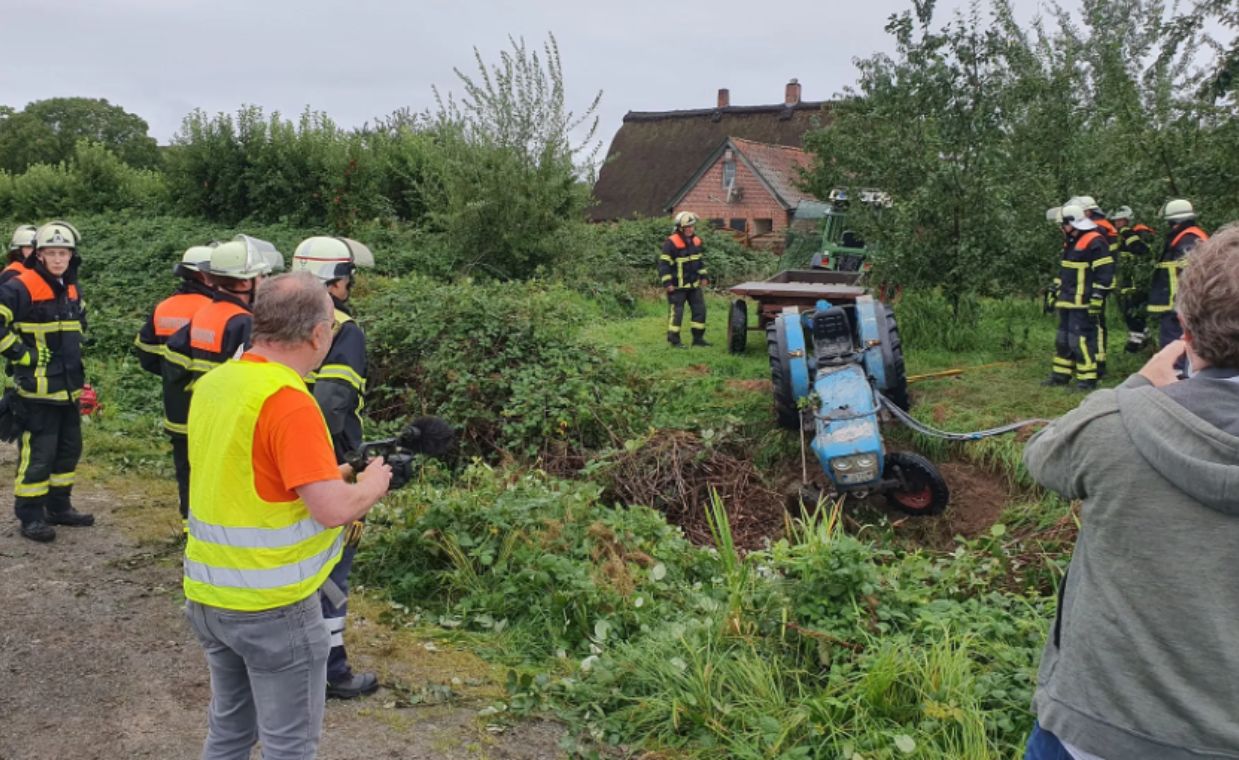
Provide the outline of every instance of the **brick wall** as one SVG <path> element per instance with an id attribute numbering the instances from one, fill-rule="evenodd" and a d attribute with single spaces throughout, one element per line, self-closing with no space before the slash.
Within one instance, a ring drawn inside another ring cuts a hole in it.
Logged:
<path id="1" fill-rule="evenodd" d="M 733 220 L 743 220 L 745 232 L 755 246 L 764 247 L 781 247 L 784 235 L 789 223 L 789 215 L 751 172 L 743 162 L 737 158 L 735 185 L 741 192 L 741 200 L 726 202 L 726 190 L 723 184 L 723 161 L 721 157 L 703 176 L 672 211 L 673 214 L 683 210 L 693 211 L 701 219 L 700 226 L 709 226 L 711 219 L 723 219 L 724 227 L 730 228 Z M 759 219 L 771 219 L 771 229 L 769 234 L 761 234 L 755 223 Z"/>

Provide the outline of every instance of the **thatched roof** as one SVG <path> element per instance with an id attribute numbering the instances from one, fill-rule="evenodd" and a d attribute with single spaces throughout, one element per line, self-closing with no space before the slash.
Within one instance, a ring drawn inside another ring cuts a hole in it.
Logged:
<path id="1" fill-rule="evenodd" d="M 802 148 L 805 133 L 828 122 L 827 102 L 799 102 L 792 105 L 734 106 L 719 108 L 661 112 L 629 112 L 612 142 L 594 190 L 598 204 L 589 211 L 593 221 L 659 216 L 666 213 L 671 201 L 723 141 L 731 137 L 762 143 Z"/>

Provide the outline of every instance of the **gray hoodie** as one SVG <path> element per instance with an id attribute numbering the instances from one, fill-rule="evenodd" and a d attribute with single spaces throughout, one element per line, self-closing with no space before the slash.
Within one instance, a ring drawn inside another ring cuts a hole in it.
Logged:
<path id="1" fill-rule="evenodd" d="M 1083 500 L 1080 535 L 1060 593 L 1057 613 L 1040 667 L 1034 705 L 1041 727 L 1081 749 L 1111 760 L 1239 758 L 1239 439 L 1211 423 L 1239 418 L 1239 384 L 1214 377 L 1193 378 L 1171 393 L 1158 390 L 1137 374 L 1116 389 L 1099 391 L 1033 437 L 1024 451 L 1024 462 L 1035 481 L 1070 499 Z"/>

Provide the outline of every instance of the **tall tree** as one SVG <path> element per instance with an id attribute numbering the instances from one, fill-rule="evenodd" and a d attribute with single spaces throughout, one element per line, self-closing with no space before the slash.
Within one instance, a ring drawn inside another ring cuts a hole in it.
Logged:
<path id="1" fill-rule="evenodd" d="M 102 99 L 72 97 L 50 99 L 32 102 L 21 111 L 0 108 L 0 168 L 17 173 L 36 163 L 54 164 L 71 159 L 78 141 L 85 140 L 102 145 L 127 164 L 141 168 L 156 167 L 160 161 L 156 141 L 149 136 L 148 123 L 140 117 Z"/>

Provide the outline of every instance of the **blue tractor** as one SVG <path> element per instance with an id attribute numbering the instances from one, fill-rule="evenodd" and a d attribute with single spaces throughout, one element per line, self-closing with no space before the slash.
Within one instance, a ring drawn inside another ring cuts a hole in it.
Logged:
<path id="1" fill-rule="evenodd" d="M 883 493 L 892 507 L 914 515 L 934 515 L 945 510 L 950 492 L 939 470 L 927 459 L 911 452 L 888 452 L 879 427 L 885 403 L 907 410 L 910 402 L 897 326 L 892 309 L 866 293 L 837 303 L 819 299 L 813 308 L 802 310 L 789 306 L 768 325 L 767 336 L 776 414 L 780 426 L 812 434 L 811 448 L 835 493 L 860 495 Z"/>

